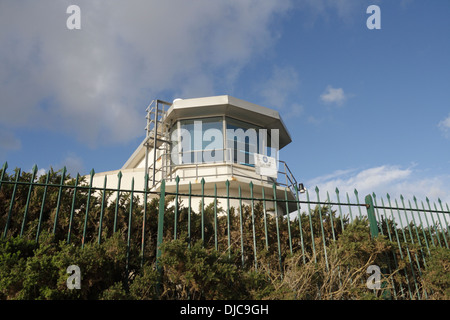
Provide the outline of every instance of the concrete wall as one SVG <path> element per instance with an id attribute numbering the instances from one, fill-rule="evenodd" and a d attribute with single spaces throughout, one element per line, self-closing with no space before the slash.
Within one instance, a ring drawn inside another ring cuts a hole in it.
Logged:
<path id="1" fill-rule="evenodd" d="M 214 186 L 217 186 L 217 196 L 227 196 L 226 181 L 228 180 L 230 184 L 229 191 L 229 197 L 239 197 L 239 186 L 241 189 L 241 196 L 244 198 L 250 198 L 250 187 L 249 183 L 253 182 L 253 198 L 262 198 L 262 190 L 264 189 L 265 199 L 273 199 L 273 183 L 265 178 L 255 174 L 253 168 L 235 164 L 232 165 L 220 163 L 221 164 L 207 164 L 179 166 L 166 181 L 166 193 L 176 193 L 176 183 L 175 178 L 177 174 L 180 178 L 178 193 L 188 194 L 189 190 L 189 183 L 191 183 L 191 191 L 193 195 L 201 195 L 201 180 L 203 176 L 205 180 L 204 194 L 214 196 Z M 135 169 L 127 169 L 98 173 L 94 175 L 93 186 L 97 188 L 103 188 L 105 176 L 107 180 L 106 188 L 116 190 L 118 186 L 118 175 L 119 171 L 122 173 L 120 189 L 124 191 L 131 190 L 132 182 L 134 177 L 134 191 L 140 191 L 144 190 L 144 168 L 137 168 Z M 286 212 L 285 191 L 285 187 L 276 187 L 277 209 L 279 214 L 283 214 Z M 202 197 L 191 196 L 191 206 L 194 211 L 197 211 Z M 273 201 L 266 201 L 266 209 L 274 212 L 275 204 Z M 230 199 L 230 207 L 239 207 L 239 199 Z M 160 191 L 160 184 L 157 184 L 156 188 L 152 188 L 152 183 L 150 180 L 149 185 L 149 191 Z M 226 199 L 219 199 L 219 205 L 226 209 L 227 205 Z M 296 210 L 296 205 L 290 202 L 288 210 L 291 212 Z M 251 200 L 243 199 L 241 204 L 246 205 L 251 205 Z M 205 204 L 213 202 L 213 197 L 205 197 Z M 184 205 L 188 204 L 188 196 L 180 196 L 183 200 Z M 293 196 L 288 189 L 287 195 L 289 200 L 294 200 Z M 158 195 L 149 193 L 148 200 Z M 162 177 L 159 173 L 157 180 Z M 141 193 L 137 192 L 134 194 L 137 196 Z M 89 181 L 89 176 L 87 176 L 87 181 Z"/>

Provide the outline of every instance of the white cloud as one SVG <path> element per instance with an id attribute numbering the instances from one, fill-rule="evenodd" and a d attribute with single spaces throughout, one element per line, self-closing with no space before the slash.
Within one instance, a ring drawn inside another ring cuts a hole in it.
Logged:
<path id="1" fill-rule="evenodd" d="M 441 131 L 445 137 L 450 139 L 450 113 L 449 116 L 445 119 L 441 121 L 438 123 L 438 127 Z"/>
<path id="2" fill-rule="evenodd" d="M 46 174 L 47 172 L 47 170 L 43 168 L 40 169 L 39 168 L 36 174 L 36 178 L 39 179 L 39 177 L 40 177 Z"/>
<path id="3" fill-rule="evenodd" d="M 283 114 L 284 118 L 288 119 L 293 118 L 297 118 L 303 115 L 305 109 L 304 106 L 296 103 L 294 103 L 289 107 L 289 111 Z"/>
<path id="4" fill-rule="evenodd" d="M 84 175 L 88 173 L 88 172 L 85 167 L 83 161 L 81 157 L 75 154 L 68 154 L 60 163 L 54 166 L 52 166 L 58 170 L 61 168 L 66 167 L 67 171 L 72 177 L 76 177 L 77 174 Z"/>
<path id="5" fill-rule="evenodd" d="M 281 108 L 283 107 L 288 95 L 297 89 L 299 84 L 298 74 L 293 68 L 289 67 L 280 67 L 276 66 L 272 71 L 272 73 L 266 81 L 260 88 L 261 96 L 266 100 L 269 105 L 276 107 Z"/>
<path id="6" fill-rule="evenodd" d="M 176 92 L 180 97 L 213 94 L 218 83 L 232 81 L 246 63 L 272 46 L 276 40 L 271 25 L 275 17 L 289 8 L 289 1 L 260 1 L 252 0 L 232 1 L 182 0 L 160 1 L 133 0 L 125 1 L 75 1 L 81 9 L 81 30 L 67 30 L 66 25 L 66 9 L 74 1 L 26 0 L 20 1 L 1 1 L 0 8 L 0 101 L 2 114 L 0 125 L 7 124 L 15 128 L 32 127 L 65 132 L 92 146 L 128 141 L 143 134 L 143 125 L 146 105 L 154 98 L 168 98 L 157 96 L 163 92 Z"/>
<path id="7" fill-rule="evenodd" d="M 299 102 L 298 92 L 300 83 L 298 74 L 294 68 L 290 67 L 281 67 L 275 66 L 269 78 L 263 83 L 258 85 L 258 89 L 257 90 L 259 94 L 263 99 L 263 103 L 268 107 L 277 109 L 282 111 L 285 118 L 300 116 L 304 111 L 304 107 Z M 293 103 L 289 101 L 296 101 Z"/>
<path id="8" fill-rule="evenodd" d="M 304 8 L 308 8 L 308 14 L 305 18 L 307 24 L 312 25 L 320 18 L 320 22 L 329 20 L 331 16 L 337 16 L 340 23 L 345 22 L 343 23 L 349 24 L 354 23 L 361 15 L 357 12 L 362 12 L 361 9 L 364 5 L 364 2 L 360 1 L 348 0 L 302 0 L 299 5 Z M 380 0 L 372 0 L 372 4 L 377 2 Z"/>
<path id="9" fill-rule="evenodd" d="M 341 88 L 334 88 L 331 86 L 327 86 L 326 90 L 325 91 L 320 97 L 320 98 L 323 102 L 331 104 L 335 104 L 339 106 L 343 104 L 347 99 L 348 98 L 343 89 Z"/>
<path id="10" fill-rule="evenodd" d="M 308 123 L 315 124 L 313 125 L 318 125 L 322 123 L 324 120 L 323 118 L 319 118 L 311 115 L 307 118 Z"/>
<path id="11" fill-rule="evenodd" d="M 314 186 L 318 186 L 320 190 L 330 191 L 334 191 L 337 186 L 340 189 L 353 192 L 355 188 L 360 192 L 365 193 L 374 191 L 374 189 L 379 189 L 379 187 L 388 185 L 395 181 L 398 181 L 407 178 L 411 173 L 411 169 L 404 169 L 394 166 L 381 166 L 358 171 L 355 169 L 343 170 L 339 170 L 327 175 L 322 176 L 315 178 L 308 182 L 309 185 Z"/>
<path id="12" fill-rule="evenodd" d="M 414 195 L 419 199 L 423 200 L 427 197 L 436 202 L 439 197 L 443 201 L 450 204 L 450 176 L 445 175 L 425 177 L 421 177 L 418 171 L 413 166 L 406 168 L 390 165 L 384 165 L 362 170 L 353 169 L 343 170 L 338 170 L 330 174 L 317 177 L 306 182 L 305 185 L 309 190 L 311 198 L 315 200 L 315 187 L 319 187 L 321 199 L 326 199 L 326 192 L 328 192 L 332 200 L 336 199 L 335 189 L 338 187 L 341 201 L 346 200 L 346 194 L 348 193 L 351 202 L 355 200 L 354 189 L 358 191 L 359 201 L 364 201 L 365 196 L 374 192 L 377 196 L 385 198 L 387 193 L 393 198 L 399 198 L 401 194 L 407 199 L 412 199 Z"/>
<path id="13" fill-rule="evenodd" d="M 8 130 L 1 128 L 0 129 L 0 149 L 9 150 L 17 150 L 21 149 L 21 141 L 14 134 L 14 133 Z"/>

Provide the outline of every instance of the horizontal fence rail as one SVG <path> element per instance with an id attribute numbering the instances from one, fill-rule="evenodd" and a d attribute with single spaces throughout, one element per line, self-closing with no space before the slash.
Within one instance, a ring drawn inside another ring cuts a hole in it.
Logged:
<path id="1" fill-rule="evenodd" d="M 159 191 L 134 190 L 134 178 L 130 189 L 121 189 L 122 173 L 117 174 L 117 188 L 107 188 L 107 176 L 102 186 L 93 186 L 94 169 L 86 176 L 69 177 L 66 168 L 58 171 L 51 169 L 44 175 L 38 176 L 38 170 L 35 165 L 30 173 L 16 169 L 8 175 L 6 162 L 0 172 L 0 229 L 2 239 L 16 236 L 29 238 L 38 242 L 43 232 L 49 233 L 59 240 L 83 246 L 92 242 L 100 243 L 117 233 L 122 234 L 127 246 L 127 268 L 132 265 L 157 262 L 161 254 L 161 244 L 171 240 L 184 240 L 189 247 L 199 241 L 204 248 L 211 248 L 237 258 L 242 268 L 261 268 L 261 255 L 270 255 L 283 273 L 286 258 L 294 254 L 301 254 L 301 263 L 316 262 L 322 256 L 326 269 L 331 268 L 331 247 L 353 223 L 366 221 L 370 228 L 369 237 L 384 237 L 394 244 L 383 271 L 390 274 L 395 271 L 401 276 L 402 282 L 389 278 L 390 297 L 396 299 L 426 299 L 430 293 L 420 288 L 419 280 L 427 266 L 427 262 L 433 248 L 449 248 L 449 206 L 438 199 L 437 205 L 426 198 L 425 203 L 413 197 L 412 201 L 403 198 L 393 199 L 388 193 L 385 198 L 372 194 L 367 196 L 361 202 L 356 189 L 351 199 L 347 192 L 342 202 L 339 189 L 335 189 L 332 202 L 328 191 L 325 198 L 320 198 L 320 190 L 316 187 L 310 195 L 310 189 L 302 193 L 294 186 L 295 200 L 289 199 L 287 187 L 283 198 L 277 197 L 276 184 L 270 194 L 262 187 L 262 197 L 253 197 L 258 185 L 249 184 L 250 197 L 244 197 L 240 186 L 237 196 L 230 196 L 230 182 L 214 185 L 214 194 L 205 194 L 205 179 L 200 180 L 201 192 L 193 193 L 191 182 L 187 191 L 181 192 L 177 176 L 175 192 L 167 192 L 163 179 Z M 282 207 L 288 211 L 289 204 L 294 204 L 297 209 L 283 216 L 279 211 Z M 192 207 L 193 200 L 200 200 L 197 208 Z M 148 186 L 149 178 L 146 174 L 144 185 Z M 235 200 L 233 207 L 229 200 Z"/>

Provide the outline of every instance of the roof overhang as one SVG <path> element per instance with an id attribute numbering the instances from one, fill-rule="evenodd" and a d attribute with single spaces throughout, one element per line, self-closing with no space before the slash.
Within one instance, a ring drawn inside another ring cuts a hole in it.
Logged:
<path id="1" fill-rule="evenodd" d="M 168 110 L 165 121 L 169 123 L 174 123 L 178 120 L 192 118 L 200 118 L 212 116 L 219 116 L 224 115 L 257 125 L 266 129 L 279 129 L 279 148 L 281 149 L 292 141 L 291 137 L 281 117 L 277 111 L 239 99 L 233 97 L 228 95 L 221 96 L 217 96 L 187 99 L 176 99 Z"/>

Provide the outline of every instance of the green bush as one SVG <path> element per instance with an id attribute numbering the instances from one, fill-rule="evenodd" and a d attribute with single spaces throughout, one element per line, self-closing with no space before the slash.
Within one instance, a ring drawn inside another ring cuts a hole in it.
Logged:
<path id="1" fill-rule="evenodd" d="M 61 241 L 55 241 L 51 235 L 43 235 L 38 245 L 32 241 L 21 238 L 12 238 L 0 241 L 0 295 L 4 299 L 98 299 L 103 291 L 123 279 L 125 267 L 126 247 L 118 236 L 110 238 L 100 245 L 93 243 L 86 244 L 84 248 Z M 76 265 L 81 268 L 81 290 L 69 290 L 65 282 L 70 275 L 65 272 L 70 265 Z"/>
<path id="2" fill-rule="evenodd" d="M 392 254 L 394 245 L 381 236 L 375 239 L 369 238 L 366 221 L 356 221 L 348 226 L 337 241 L 324 248 L 317 242 L 317 255 L 304 257 L 298 252 L 285 258 L 282 269 L 279 263 L 275 263 L 271 253 L 263 250 L 259 253 L 257 267 L 242 268 L 240 252 L 221 252 L 211 248 L 204 248 L 200 241 L 189 247 L 184 240 L 166 241 L 162 246 L 162 256 L 158 263 L 147 262 L 142 266 L 132 259 L 127 262 L 127 245 L 121 234 L 117 233 L 100 244 L 88 243 L 83 247 L 57 240 L 51 235 L 44 232 L 39 243 L 19 237 L 0 240 L 0 299 L 134 299 L 206 299 L 210 300 L 227 299 L 380 299 L 385 289 L 391 293 L 393 280 L 397 281 L 395 285 L 408 285 L 403 276 L 398 278 L 399 270 L 392 270 L 384 275 L 385 288 L 378 291 L 368 290 L 365 283 L 368 264 L 377 264 L 386 272 L 386 256 Z M 427 267 L 418 281 L 419 288 L 432 299 L 450 299 L 449 252 L 447 248 L 433 248 L 427 260 Z M 65 272 L 69 265 L 78 265 L 81 271 L 81 290 L 68 290 L 66 283 L 69 274 Z M 405 261 L 398 266 L 403 269 Z"/>
<path id="3" fill-rule="evenodd" d="M 202 247 L 201 242 L 198 242 L 189 249 L 184 241 L 176 240 L 163 245 L 162 250 L 163 252 L 160 264 L 162 269 L 164 289 L 161 297 L 169 299 L 205 299 L 209 300 L 238 299 L 243 299 L 256 298 L 252 295 L 261 287 L 268 284 L 264 281 L 264 275 L 253 272 L 246 271 L 238 267 L 236 263 L 236 257 L 232 256 L 229 257 L 227 253 L 220 253 L 214 249 L 206 249 Z"/>
<path id="4" fill-rule="evenodd" d="M 445 248 L 431 248 L 431 257 L 427 261 L 427 269 L 425 270 L 422 278 L 423 280 L 422 282 L 425 290 L 430 294 L 430 299 L 449 300 L 450 298 L 450 251 Z"/>

